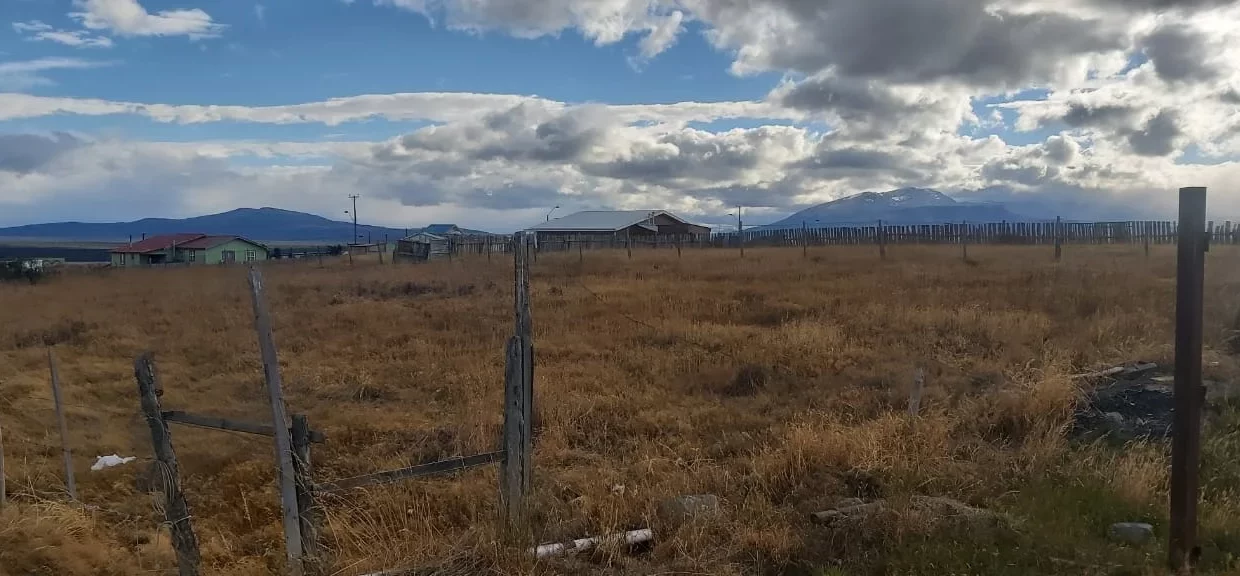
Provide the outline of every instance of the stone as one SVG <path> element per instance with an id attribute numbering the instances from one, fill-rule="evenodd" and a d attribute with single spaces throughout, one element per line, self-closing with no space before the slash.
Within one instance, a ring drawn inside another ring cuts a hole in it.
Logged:
<path id="1" fill-rule="evenodd" d="M 881 500 L 867 503 L 858 498 L 847 498 L 838 502 L 832 509 L 811 513 L 811 522 L 821 525 L 829 525 L 843 521 L 856 522 L 872 516 L 884 510 L 885 506 Z"/>
<path id="2" fill-rule="evenodd" d="M 1141 545 L 1152 539 L 1154 535 L 1152 525 L 1147 523 L 1127 522 L 1119 522 L 1111 525 L 1108 529 L 1108 537 L 1113 541 L 1135 545 Z"/>
<path id="3" fill-rule="evenodd" d="M 1108 427 L 1114 430 L 1123 429 L 1125 422 L 1123 415 L 1117 412 L 1106 412 L 1103 416 L 1105 422 Z"/>
<path id="4" fill-rule="evenodd" d="M 678 526 L 687 522 L 703 519 L 708 519 L 718 516 L 720 512 L 719 498 L 712 494 L 702 494 L 700 495 L 685 495 L 665 500 L 659 503 L 657 512 L 660 520 L 673 526 Z"/>

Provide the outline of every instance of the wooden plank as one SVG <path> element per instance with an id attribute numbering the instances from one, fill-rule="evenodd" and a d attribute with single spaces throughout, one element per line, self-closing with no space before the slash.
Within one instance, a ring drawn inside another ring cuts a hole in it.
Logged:
<path id="1" fill-rule="evenodd" d="M 162 413 L 165 420 L 169 422 L 198 427 L 274 437 L 275 433 L 273 427 L 269 425 L 234 420 L 218 417 L 199 415 L 181 411 L 166 411 Z M 313 443 L 323 443 L 327 440 L 325 434 L 319 431 L 309 430 L 309 441 Z"/>
<path id="2" fill-rule="evenodd" d="M 49 347 L 47 351 L 50 373 L 50 377 L 55 409 L 62 448 L 68 494 L 72 500 L 78 500 L 72 454 L 69 442 L 67 428 L 62 406 L 62 398 L 58 373 L 58 369 L 53 348 Z"/>
<path id="3" fill-rule="evenodd" d="M 288 566 L 288 572 L 293 576 L 303 576 L 303 551 L 296 497 L 295 476 L 289 427 L 282 390 L 282 382 L 270 316 L 265 301 L 262 275 L 258 268 L 251 266 L 248 275 L 257 335 L 272 415 L 275 443 L 275 456 L 279 472 L 278 479 Z"/>
<path id="4" fill-rule="evenodd" d="M 1057 263 L 1061 260 L 1062 254 L 1062 244 L 1063 240 L 1062 223 L 1061 217 L 1057 216 L 1055 226 L 1054 251 L 1054 259 Z"/>
<path id="5" fill-rule="evenodd" d="M 327 493 L 392 483 L 409 479 L 451 473 L 503 461 L 505 456 L 504 450 L 470 456 L 453 458 L 430 463 L 417 465 L 399 469 L 363 475 L 321 484 L 314 484 L 314 492 Z"/>
<path id="6" fill-rule="evenodd" d="M 166 520 L 170 528 L 172 544 L 176 552 L 179 576 L 197 576 L 199 572 L 200 556 L 197 539 L 193 530 L 188 505 L 180 486 L 179 467 L 171 441 L 170 431 L 161 414 L 159 396 L 163 391 L 157 380 L 151 353 L 145 352 L 135 360 L 134 371 L 139 391 L 142 411 L 149 428 L 164 499 L 163 507 Z"/>

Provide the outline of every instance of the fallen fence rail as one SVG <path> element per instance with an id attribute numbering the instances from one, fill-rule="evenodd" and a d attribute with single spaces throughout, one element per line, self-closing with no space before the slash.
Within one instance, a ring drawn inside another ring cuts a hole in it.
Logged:
<path id="1" fill-rule="evenodd" d="M 312 489 L 316 492 L 327 493 L 396 482 L 403 480 L 460 471 L 502 461 L 505 455 L 504 450 L 463 457 L 459 457 L 387 471 L 363 475 L 320 484 L 314 484 Z"/>
<path id="2" fill-rule="evenodd" d="M 275 433 L 274 427 L 270 425 L 238 421 L 217 417 L 198 415 L 179 410 L 177 411 L 165 411 L 161 413 L 164 420 L 174 423 L 203 428 L 246 433 L 270 437 L 274 437 Z M 325 434 L 319 431 L 309 430 L 309 441 L 313 443 L 323 443 L 327 440 Z"/>

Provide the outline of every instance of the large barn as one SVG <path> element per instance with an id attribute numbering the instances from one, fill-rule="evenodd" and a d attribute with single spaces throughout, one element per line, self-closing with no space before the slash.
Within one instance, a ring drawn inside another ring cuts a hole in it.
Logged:
<path id="1" fill-rule="evenodd" d="M 541 239 L 555 239 L 567 237 L 596 236 L 640 237 L 645 236 L 692 236 L 709 235 L 710 231 L 708 227 L 694 224 L 665 210 L 634 210 L 630 211 L 582 211 L 549 221 L 528 229 L 527 232 L 533 232 Z"/>

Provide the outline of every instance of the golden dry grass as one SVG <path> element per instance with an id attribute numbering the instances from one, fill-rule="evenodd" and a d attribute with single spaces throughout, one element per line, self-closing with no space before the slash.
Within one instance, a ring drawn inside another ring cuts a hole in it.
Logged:
<path id="1" fill-rule="evenodd" d="M 586 558 L 536 563 L 500 543 L 494 468 L 352 493 L 326 501 L 325 539 L 337 574 L 411 565 L 436 566 L 459 573 L 758 574 L 1157 573 L 1163 554 L 1157 544 L 1142 550 L 1111 545 L 1104 538 L 1107 523 L 1151 519 L 1165 535 L 1166 451 L 1160 445 L 1074 446 L 1064 436 L 1078 390 L 1067 375 L 1106 364 L 1138 359 L 1171 362 L 1175 254 L 1161 246 L 1148 262 L 1132 247 L 1068 247 L 1063 264 L 1050 263 L 1049 248 L 971 247 L 969 264 L 951 247 L 898 247 L 881 263 L 871 248 L 821 248 L 804 261 L 799 250 L 755 249 L 742 262 L 733 251 L 639 251 L 630 262 L 622 251 L 543 256 L 533 268 L 538 436 L 531 540 L 550 541 L 654 525 L 658 538 L 653 548 L 631 555 L 605 551 Z M 164 389 L 164 407 L 265 422 L 269 419 L 245 281 L 240 267 L 69 274 L 39 286 L 0 285 L 0 412 L 12 505 L 0 514 L 0 574 L 132 574 L 164 571 L 175 564 L 151 497 L 136 488 L 137 463 L 101 472 L 86 470 L 96 454 L 150 455 L 149 436 L 139 414 L 131 361 L 141 350 L 153 350 Z M 330 440 L 313 448 L 316 476 L 323 480 L 496 449 L 499 439 L 503 342 L 512 330 L 510 261 L 477 258 L 415 266 L 280 264 L 264 268 L 290 411 L 303 412 Z M 283 553 L 270 440 L 219 432 L 174 427 L 173 436 L 206 567 L 213 574 L 265 574 L 281 569 Z M 867 527 L 832 531 L 811 526 L 807 516 L 844 496 L 885 497 L 898 504 L 914 494 L 944 495 L 1014 517 L 1013 529 L 983 534 L 932 525 L 910 512 Z M 1209 570 L 1240 570 L 1240 501 L 1235 492 L 1240 442 L 1227 426 L 1210 426 L 1203 521 Z M 1240 252 L 1217 246 L 1210 255 L 1207 292 L 1207 377 L 1231 383 L 1240 369 L 1223 344 L 1240 305 Z M 56 343 L 83 508 L 66 504 L 43 345 Z M 654 512 L 660 499 L 690 493 L 717 493 L 725 506 L 722 518 L 676 527 L 661 525 Z M 923 417 L 913 426 L 903 414 L 912 372 L 919 363 L 928 371 Z M 1214 420 L 1240 422 L 1229 408 Z"/>

